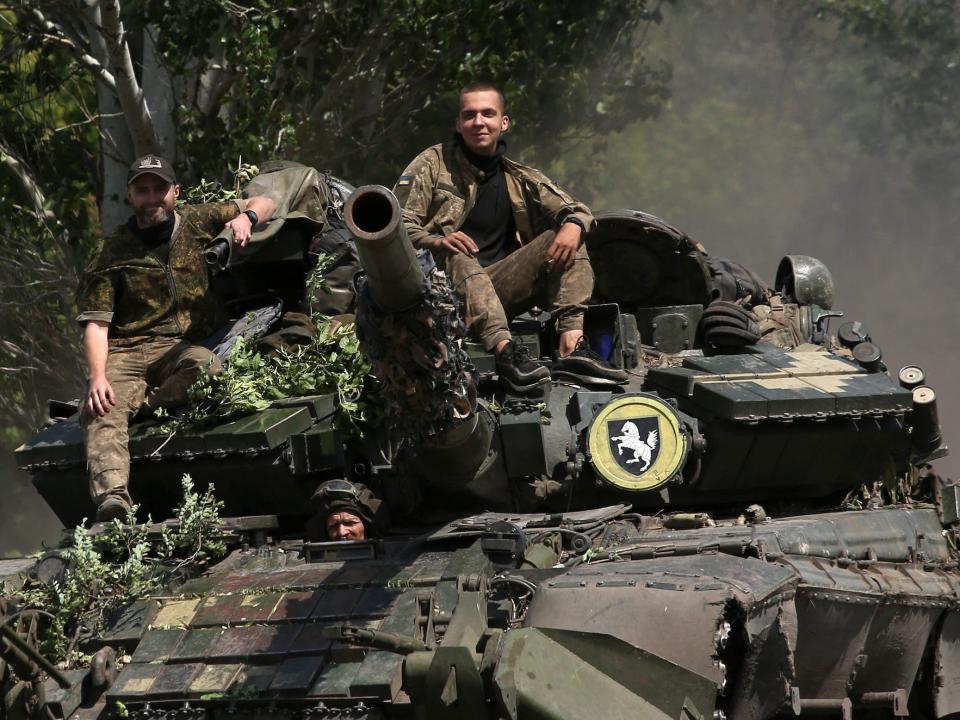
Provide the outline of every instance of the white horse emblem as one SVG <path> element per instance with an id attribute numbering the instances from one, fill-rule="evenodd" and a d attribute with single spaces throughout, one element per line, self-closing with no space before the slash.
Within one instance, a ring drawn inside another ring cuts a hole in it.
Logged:
<path id="1" fill-rule="evenodd" d="M 617 443 L 617 450 L 622 458 L 625 448 L 633 453 L 633 457 L 625 460 L 627 464 L 637 463 L 643 460 L 644 466 L 639 469 L 639 473 L 647 470 L 651 463 L 651 459 L 658 442 L 658 430 L 651 430 L 648 434 L 646 440 L 641 439 L 639 429 L 633 421 L 626 421 L 622 427 L 622 435 L 611 437 L 612 441 Z"/>

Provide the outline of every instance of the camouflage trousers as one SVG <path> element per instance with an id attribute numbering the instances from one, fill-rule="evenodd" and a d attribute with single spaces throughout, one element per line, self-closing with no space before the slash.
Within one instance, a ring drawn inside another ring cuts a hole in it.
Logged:
<path id="1" fill-rule="evenodd" d="M 556 234 L 549 230 L 497 262 L 483 268 L 473 256 L 453 253 L 446 258 L 445 267 L 454 289 L 465 300 L 467 325 L 471 336 L 481 342 L 490 352 L 503 340 L 511 340 L 508 320 L 536 306 L 550 312 L 560 334 L 569 330 L 581 330 L 583 326 L 583 308 L 593 293 L 594 277 L 585 245 L 581 246 L 571 267 L 562 273 L 549 272 L 545 266 L 546 255 Z"/>
<path id="2" fill-rule="evenodd" d="M 97 506 L 110 494 L 131 503 L 128 487 L 129 469 L 128 427 L 131 418 L 142 408 L 150 410 L 180 406 L 188 401 L 187 390 L 201 372 L 220 373 L 220 361 L 207 349 L 174 337 L 157 337 L 129 347 L 110 347 L 105 374 L 114 391 L 116 404 L 107 414 L 97 417 L 85 408 L 81 413 L 80 422 L 85 431 L 85 445 L 91 497 Z"/>

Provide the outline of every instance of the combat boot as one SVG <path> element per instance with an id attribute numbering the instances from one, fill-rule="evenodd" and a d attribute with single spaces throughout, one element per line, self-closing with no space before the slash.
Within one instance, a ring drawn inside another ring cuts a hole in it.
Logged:
<path id="1" fill-rule="evenodd" d="M 516 392 L 524 392 L 550 380 L 550 372 L 544 365 L 532 358 L 526 346 L 511 340 L 496 354 L 496 370 L 501 380 Z"/>
<path id="2" fill-rule="evenodd" d="M 585 336 L 582 336 L 578 341 L 573 351 L 568 355 L 557 360 L 553 366 L 554 371 L 565 373 L 586 378 L 593 378 L 614 383 L 625 383 L 629 377 L 626 371 L 615 367 L 605 360 L 592 350 Z"/>
<path id="3" fill-rule="evenodd" d="M 97 510 L 95 522 L 110 522 L 115 519 L 124 523 L 132 506 L 123 498 L 116 495 L 108 495 L 100 504 Z"/>

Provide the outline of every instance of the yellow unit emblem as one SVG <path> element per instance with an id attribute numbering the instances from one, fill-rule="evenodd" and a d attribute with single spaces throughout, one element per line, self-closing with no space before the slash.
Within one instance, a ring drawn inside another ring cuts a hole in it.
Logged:
<path id="1" fill-rule="evenodd" d="M 606 405 L 595 417 L 588 431 L 588 447 L 593 467 L 602 478 L 617 488 L 632 491 L 645 491 L 659 488 L 677 475 L 683 466 L 688 450 L 688 439 L 682 429 L 678 415 L 672 407 L 656 396 L 644 394 L 632 394 L 616 398 Z"/>

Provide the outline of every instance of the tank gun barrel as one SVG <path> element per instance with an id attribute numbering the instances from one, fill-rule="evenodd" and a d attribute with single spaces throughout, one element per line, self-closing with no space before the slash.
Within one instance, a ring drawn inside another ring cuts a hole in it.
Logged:
<path id="1" fill-rule="evenodd" d="M 367 185 L 358 188 L 350 195 L 345 205 L 344 212 L 346 226 L 355 239 L 359 258 L 367 276 L 372 300 L 382 312 L 395 312 L 408 309 L 416 305 L 423 299 L 425 291 L 425 278 L 403 224 L 399 204 L 393 193 L 383 186 Z"/>

